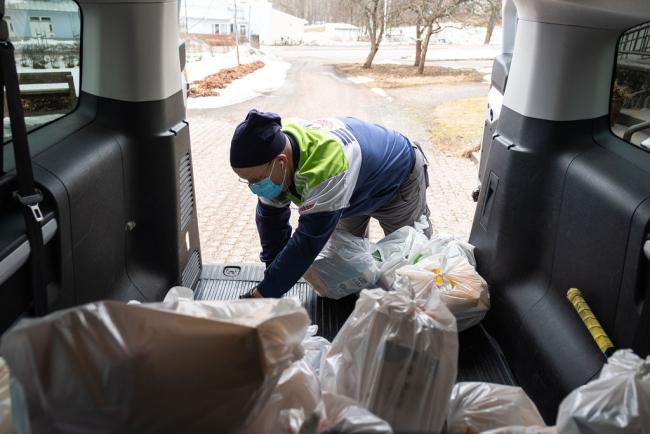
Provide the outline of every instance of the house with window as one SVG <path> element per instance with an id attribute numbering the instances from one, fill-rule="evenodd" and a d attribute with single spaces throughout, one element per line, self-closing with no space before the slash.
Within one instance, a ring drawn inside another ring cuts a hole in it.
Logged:
<path id="1" fill-rule="evenodd" d="M 212 35 L 234 35 L 236 30 L 241 39 L 250 37 L 250 24 L 251 2 L 243 0 L 232 1 L 230 0 L 182 0 L 181 7 L 181 31 L 191 34 Z"/>
<path id="2" fill-rule="evenodd" d="M 8 25 L 11 40 L 47 39 L 62 40 L 72 40 L 80 38 L 80 18 L 79 9 L 75 2 L 67 0 L 35 0 L 23 1 L 7 0 L 4 19 Z"/>
<path id="3" fill-rule="evenodd" d="M 238 36 L 248 39 L 252 35 L 258 35 L 262 44 L 270 45 L 275 44 L 294 44 L 301 43 L 303 39 L 305 20 L 274 9 L 271 2 L 263 0 L 181 0 L 181 30 L 189 34 L 210 35 L 234 35 L 236 28 Z"/>
<path id="4" fill-rule="evenodd" d="M 362 29 L 354 25 L 346 23 L 325 23 L 321 24 L 305 25 L 305 42 L 310 43 L 325 43 L 335 41 L 339 42 L 346 41 L 344 42 L 358 41 L 362 34 Z"/>

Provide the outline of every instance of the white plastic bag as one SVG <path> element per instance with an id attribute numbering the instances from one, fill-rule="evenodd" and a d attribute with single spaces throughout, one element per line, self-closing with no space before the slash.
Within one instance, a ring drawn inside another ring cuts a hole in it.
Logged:
<path id="1" fill-rule="evenodd" d="M 455 319 L 435 293 L 420 298 L 403 280 L 395 283 L 396 290 L 389 292 L 379 289 L 362 291 L 354 310 L 332 343 L 321 374 L 322 390 L 335 394 L 349 397 L 389 423 L 396 432 L 440 432 L 446 417 L 450 394 L 457 375 L 458 339 Z"/>
<path id="2" fill-rule="evenodd" d="M 131 305 L 115 302 L 94 303 L 53 313 L 43 318 L 24 320 L 3 335 L 0 350 L 11 370 L 12 378 L 22 395 L 31 432 L 119 433 L 200 432 L 235 432 L 246 424 L 248 418 L 264 406 L 284 370 L 303 354 L 301 343 L 309 322 L 308 314 L 296 298 L 241 300 L 225 302 L 199 302 L 183 299 L 170 303 Z"/>
<path id="3" fill-rule="evenodd" d="M 449 415 L 447 419 L 447 434 L 477 434 L 488 430 L 511 425 L 532 426 L 544 426 L 545 424 L 535 405 L 521 388 L 490 383 L 476 382 L 463 382 L 455 384 L 450 399 Z"/>
<path id="4" fill-rule="evenodd" d="M 606 434 L 629 433 L 650 433 L 650 356 L 644 360 L 639 357 L 630 350 L 619 350 L 614 353 L 603 368 L 599 378 L 576 389 L 565 398 L 560 405 L 557 418 L 557 427 L 560 434 L 599 433 Z"/>
<path id="5" fill-rule="evenodd" d="M 181 286 L 174 286 L 168 291 L 164 298 L 163 302 L 172 302 L 176 301 L 180 299 L 185 299 L 194 300 L 194 291 L 189 288 Z"/>
<path id="6" fill-rule="evenodd" d="M 322 399 L 324 410 L 324 415 L 323 419 L 319 425 L 318 433 L 329 434 L 392 434 L 393 430 L 389 424 L 355 402 L 347 397 L 335 395 L 324 391 Z"/>
<path id="7" fill-rule="evenodd" d="M 266 405 L 255 417 L 252 423 L 242 430 L 242 434 L 272 433 L 277 434 L 308 434 L 317 432 L 318 423 L 313 422 L 316 418 L 317 409 L 323 407 L 321 396 L 321 389 L 318 377 L 327 352 L 331 343 L 326 339 L 316 335 L 318 328 L 317 324 L 308 327 L 306 335 L 302 342 L 303 358 L 295 362 L 284 371 Z"/>
<path id="8" fill-rule="evenodd" d="M 302 343 L 304 354 L 304 359 L 312 369 L 317 376 L 319 376 L 323 365 L 324 364 L 326 355 L 331 345 L 328 340 L 320 336 L 315 336 L 318 329 L 318 325 L 312 325 L 308 327 L 307 334 Z"/>
<path id="9" fill-rule="evenodd" d="M 474 255 L 474 246 L 456 237 L 448 235 L 441 235 L 429 240 L 423 233 L 409 226 L 405 226 L 390 234 L 376 243 L 373 255 L 378 262 L 380 275 L 376 285 L 383 289 L 390 290 L 395 280 L 395 271 L 403 266 L 416 264 L 426 257 L 438 254 L 444 254 L 447 258 L 465 257 L 473 268 L 477 265 Z"/>
<path id="10" fill-rule="evenodd" d="M 386 290 L 390 290 L 395 280 L 395 271 L 402 266 L 410 264 L 417 254 L 412 253 L 423 249 L 425 245 L 429 242 L 428 238 L 422 233 L 410 226 L 405 226 L 395 231 L 376 243 L 373 255 L 379 267 L 380 275 L 376 285 Z"/>
<path id="11" fill-rule="evenodd" d="M 506 427 L 498 428 L 482 432 L 481 434 L 558 434 L 557 428 L 553 426 L 549 427 L 543 426 L 508 426 Z"/>
<path id="12" fill-rule="evenodd" d="M 379 276 L 379 268 L 372 256 L 373 246 L 367 239 L 354 236 L 344 231 L 335 230 L 330 239 L 311 266 L 304 275 L 305 280 L 310 283 L 316 292 L 323 297 L 338 299 L 360 291 L 365 288 L 373 288 Z"/>
<path id="13" fill-rule="evenodd" d="M 305 359 L 293 363 L 283 372 L 274 390 L 263 409 L 255 415 L 254 420 L 240 433 L 245 434 L 272 433 L 277 434 L 298 434 L 306 419 L 313 415 L 321 400 L 321 392 L 319 380 Z"/>
<path id="14" fill-rule="evenodd" d="M 435 254 L 424 258 L 416 264 L 403 267 L 396 271 L 397 275 L 409 278 L 415 290 L 424 294 L 433 289 L 437 291 L 441 299 L 457 319 L 457 327 L 460 332 L 479 323 L 485 316 L 490 306 L 487 284 L 470 263 L 467 257 L 461 254 L 453 255 L 448 255 L 449 249 L 443 249 L 442 253 Z"/>
<path id="15" fill-rule="evenodd" d="M 447 257 L 452 258 L 459 256 L 467 258 L 468 262 L 474 267 L 476 267 L 476 262 L 474 254 L 474 246 L 457 237 L 449 235 L 438 235 L 427 243 L 421 246 L 418 246 L 418 250 L 413 252 L 417 256 L 421 258 L 438 254 L 443 254 Z M 418 262 L 416 259 L 414 263 Z"/>

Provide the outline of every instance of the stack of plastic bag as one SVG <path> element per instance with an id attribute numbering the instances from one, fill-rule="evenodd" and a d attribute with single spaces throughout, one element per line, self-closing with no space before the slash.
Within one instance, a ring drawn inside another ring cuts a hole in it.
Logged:
<path id="1" fill-rule="evenodd" d="M 96 303 L 54 313 L 43 318 L 23 321 L 4 335 L 0 351 L 12 371 L 12 397 L 21 396 L 25 410 L 24 421 L 30 432 L 122 433 L 199 432 L 236 432 L 265 405 L 283 371 L 302 355 L 301 343 L 309 322 L 308 314 L 296 299 L 260 299 L 225 302 L 199 302 L 181 300 L 171 303 L 129 305 L 113 302 Z"/>
<path id="2" fill-rule="evenodd" d="M 317 293 L 322 296 L 334 299 L 338 299 L 360 291 L 365 288 L 373 288 L 379 277 L 379 268 L 372 255 L 373 251 L 373 246 L 367 239 L 354 236 L 344 231 L 335 230 L 324 248 L 304 275 L 305 280 L 310 283 Z"/>
<path id="3" fill-rule="evenodd" d="M 456 243 L 451 243 L 440 252 L 426 257 L 414 265 L 408 265 L 397 270 L 395 274 L 410 278 L 416 292 L 428 292 L 431 286 L 438 292 L 440 297 L 457 319 L 459 332 L 467 329 L 479 323 L 485 316 L 490 306 L 487 284 L 484 279 L 480 276 L 468 258 Z"/>
<path id="4" fill-rule="evenodd" d="M 447 434 L 477 434 L 492 429 L 513 425 L 519 425 L 523 427 L 536 426 L 544 426 L 545 424 L 535 405 L 521 388 L 496 384 L 479 382 L 462 382 L 455 385 L 451 395 L 447 425 Z"/>
<path id="5" fill-rule="evenodd" d="M 644 360 L 639 357 L 630 350 L 619 350 L 612 355 L 602 370 L 598 379 L 590 382 L 570 393 L 562 402 L 558 412 L 557 427 L 560 434 L 597 433 L 607 434 L 624 433 L 650 433 L 650 356 Z"/>
<path id="6" fill-rule="evenodd" d="M 362 291 L 354 310 L 332 343 L 320 377 L 324 391 L 349 397 L 389 423 L 396 432 L 440 432 L 446 418 L 450 394 L 457 375 L 458 339 L 455 319 L 434 291 L 427 294 L 415 293 L 406 280 L 399 280 L 395 286 L 395 290 L 389 292 L 379 289 Z"/>

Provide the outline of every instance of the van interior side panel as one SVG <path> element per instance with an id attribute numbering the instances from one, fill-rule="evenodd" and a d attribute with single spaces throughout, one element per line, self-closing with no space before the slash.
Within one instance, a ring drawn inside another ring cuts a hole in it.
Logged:
<path id="1" fill-rule="evenodd" d="M 624 308 L 631 322 L 639 318 L 639 303 L 646 288 L 623 289 L 627 260 L 639 265 L 643 238 L 635 240 L 636 254 L 625 260 L 634 219 L 638 215 L 637 232 L 642 233 L 647 224 L 641 206 L 650 195 L 650 176 L 638 166 L 638 161 L 650 156 L 640 150 L 635 164 L 597 142 L 595 133 L 606 127 L 606 119 L 558 122 L 526 118 L 504 106 L 487 161 L 470 241 L 477 246 L 478 269 L 490 285 L 493 309 L 488 313 L 487 328 L 500 343 L 517 380 L 535 400 L 547 421 L 553 421 L 558 403 L 568 392 L 596 375 L 605 359 L 565 296 L 570 287 L 580 288 L 607 332 L 614 338 L 629 343 L 625 326 L 617 326 L 616 319 Z M 627 278 L 641 285 L 643 275 Z M 620 140 L 619 146 L 632 147 Z M 618 140 L 609 133 L 610 140 Z"/>
<path id="2" fill-rule="evenodd" d="M 170 282 L 183 283 L 193 287 L 199 274 L 190 282 L 182 282 L 182 274 L 192 255 L 197 256 L 200 250 L 191 158 L 189 126 L 184 120 L 184 107 L 181 92 L 165 100 L 153 102 L 128 103 L 102 98 L 97 98 L 98 112 L 98 121 L 116 130 L 124 155 L 127 213 L 123 228 L 128 248 L 128 271 L 132 281 L 140 290 L 144 299 L 151 301 L 162 298 Z"/>
<path id="3" fill-rule="evenodd" d="M 75 302 L 81 303 L 110 295 L 110 288 L 117 288 L 124 271 L 125 259 L 124 228 L 125 204 L 122 153 L 119 144 L 108 129 L 96 123 L 92 123 L 51 147 L 36 157 L 37 164 L 51 173 L 64 185 L 66 197 L 62 200 L 55 196 L 55 201 L 63 200 L 69 204 L 69 221 L 65 222 L 72 228 L 69 232 L 72 254 L 68 257 L 72 262 Z"/>
<path id="4" fill-rule="evenodd" d="M 200 254 L 188 124 L 184 120 L 184 106 L 181 92 L 163 101 L 138 103 L 110 100 L 82 93 L 77 111 L 30 134 L 31 150 L 40 150 L 34 158 L 35 179 L 46 195 L 46 207 L 58 222 L 58 231 L 48 248 L 52 255 L 50 287 L 50 308 L 57 309 L 101 299 L 157 301 L 162 298 L 169 288 L 177 284 L 196 285 L 200 274 Z M 25 311 L 29 298 L 29 267 L 25 264 L 17 274 L 0 286 L 2 292 L 12 290 L 20 295 L 3 317 L 12 319 L 2 326 L 3 331 Z M 24 234 L 24 224 L 16 206 L 13 216 L 1 214 L 3 224 L 13 218 L 21 228 L 2 245 L 10 250 Z M 2 189 L 4 197 L 11 192 L 11 171 Z M 63 128 L 64 136 L 57 134 Z"/>

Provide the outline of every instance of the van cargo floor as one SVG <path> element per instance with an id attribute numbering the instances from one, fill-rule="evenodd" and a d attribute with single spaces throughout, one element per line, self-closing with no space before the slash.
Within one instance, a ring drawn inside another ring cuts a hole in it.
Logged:
<path id="1" fill-rule="evenodd" d="M 504 384 L 515 384 L 513 376 L 497 343 L 480 325 L 458 334 L 460 343 L 458 381 L 483 381 Z M 264 267 L 256 264 L 241 264 L 225 265 L 218 264 L 204 266 L 195 294 L 196 300 L 226 300 L 237 299 L 239 295 L 254 287 L 263 277 Z M 314 324 L 318 325 L 318 334 L 331 341 L 336 335 L 354 308 L 357 297 L 351 296 L 338 300 L 323 298 L 315 294 L 310 285 L 301 279 L 286 296 L 296 296 L 302 301 Z"/>

